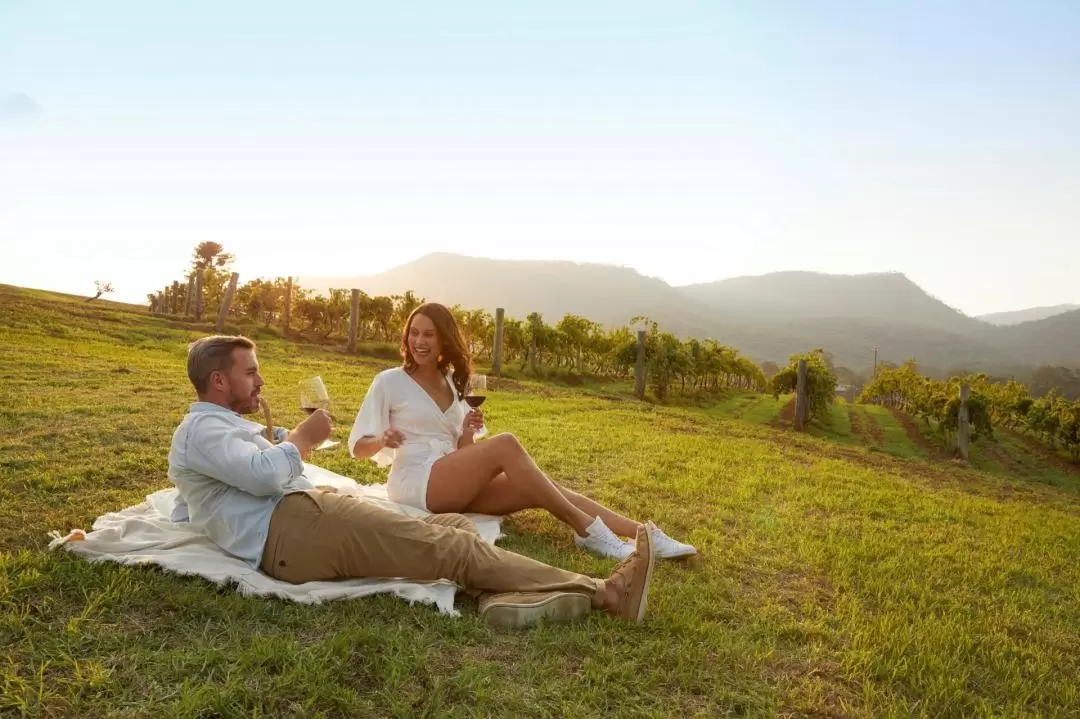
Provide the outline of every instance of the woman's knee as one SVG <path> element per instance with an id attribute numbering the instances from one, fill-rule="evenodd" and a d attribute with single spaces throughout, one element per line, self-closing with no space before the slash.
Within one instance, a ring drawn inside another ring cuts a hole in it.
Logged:
<path id="1" fill-rule="evenodd" d="M 524 448 L 513 433 L 499 433 L 487 441 L 494 443 L 502 453 L 510 454 L 511 453 L 524 453 Z"/>

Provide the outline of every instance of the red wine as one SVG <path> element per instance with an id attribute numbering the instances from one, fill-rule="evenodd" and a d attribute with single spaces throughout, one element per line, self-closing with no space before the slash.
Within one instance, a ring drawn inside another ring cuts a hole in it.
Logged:
<path id="1" fill-rule="evenodd" d="M 311 415 L 320 408 L 312 407 L 302 407 L 302 410 L 309 415 Z"/>
<path id="2" fill-rule="evenodd" d="M 467 404 L 472 408 L 477 408 L 485 402 L 486 396 L 469 395 L 464 398 Z"/>

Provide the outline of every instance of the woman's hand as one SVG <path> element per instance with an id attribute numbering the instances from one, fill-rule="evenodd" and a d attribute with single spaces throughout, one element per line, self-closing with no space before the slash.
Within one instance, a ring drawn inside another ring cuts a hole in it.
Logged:
<path id="1" fill-rule="evenodd" d="M 463 437 L 472 438 L 475 434 L 484 424 L 484 415 L 480 409 L 471 409 L 465 416 L 462 427 Z"/>
<path id="2" fill-rule="evenodd" d="M 380 441 L 381 445 L 386 448 L 395 449 L 399 447 L 404 443 L 405 439 L 404 433 L 400 430 L 391 428 L 383 432 Z"/>

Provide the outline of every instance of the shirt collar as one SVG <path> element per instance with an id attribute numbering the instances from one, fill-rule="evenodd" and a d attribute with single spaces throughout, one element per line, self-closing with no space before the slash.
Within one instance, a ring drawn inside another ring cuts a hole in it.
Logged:
<path id="1" fill-rule="evenodd" d="M 263 425 L 257 422 L 250 420 L 230 409 L 211 402 L 198 401 L 191 404 L 188 412 L 192 414 L 205 413 L 220 413 L 226 416 L 238 426 L 247 428 L 255 432 L 260 432 L 264 429 Z"/>

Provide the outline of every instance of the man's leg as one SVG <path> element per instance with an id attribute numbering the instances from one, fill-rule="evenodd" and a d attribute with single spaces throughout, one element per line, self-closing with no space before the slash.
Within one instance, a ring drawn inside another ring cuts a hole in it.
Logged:
<path id="1" fill-rule="evenodd" d="M 448 520 L 423 521 L 381 508 L 375 504 L 340 494 L 305 492 L 287 496 L 274 512 L 262 565 L 264 571 L 274 577 L 292 583 L 374 577 L 403 578 L 419 580 L 448 579 L 463 587 L 496 592 L 574 591 L 593 597 L 603 586 L 603 581 L 559 569 L 488 544 L 473 532 L 439 524 Z"/>
<path id="2" fill-rule="evenodd" d="M 290 583 L 368 577 L 401 577 L 418 580 L 447 579 L 464 587 L 501 594 L 481 597 L 481 614 L 502 617 L 492 622 L 517 627 L 541 617 L 567 618 L 581 614 L 583 595 L 593 607 L 633 621 L 642 622 L 654 561 L 651 533 L 646 528 L 638 532 L 636 552 L 621 563 L 606 581 L 558 569 L 487 544 L 473 531 L 440 525 L 462 523 L 459 519 L 419 520 L 343 495 L 310 492 L 290 495 L 280 503 L 272 519 L 261 568 L 269 575 Z"/>
<path id="3" fill-rule="evenodd" d="M 551 592 L 513 592 L 497 593 L 464 587 L 463 592 L 478 602 L 480 616 L 488 623 L 496 627 L 512 629 L 531 625 L 542 619 L 560 621 L 566 621 L 582 617 L 591 610 L 592 598 L 584 593 L 559 591 Z M 436 525 L 451 527 L 479 535 L 474 523 L 466 515 L 455 513 L 441 513 L 424 516 L 421 520 Z"/>
<path id="4" fill-rule="evenodd" d="M 464 587 L 463 592 L 478 601 L 479 615 L 490 625 L 506 629 L 520 628 L 534 624 L 541 620 L 566 621 L 583 617 L 591 610 L 592 598 L 585 593 L 560 591 L 548 592 L 511 592 L 497 593 Z M 454 513 L 442 513 L 423 516 L 422 521 L 455 528 L 478 534 L 475 524 L 465 515 Z"/>
<path id="5" fill-rule="evenodd" d="M 440 513 L 427 515 L 421 518 L 422 521 L 435 525 L 450 527 L 473 533 L 479 536 L 479 533 L 474 523 L 469 518 L 462 514 L 456 513 Z M 465 587 L 461 590 L 474 599 L 478 599 L 487 593 L 474 588 Z"/>

